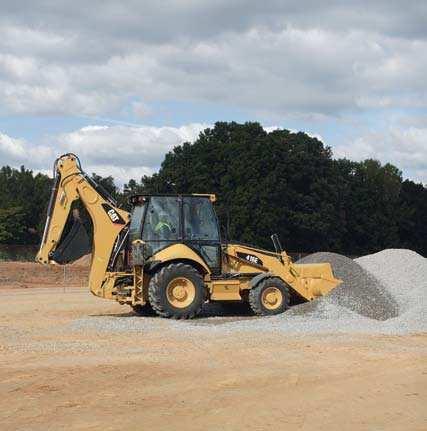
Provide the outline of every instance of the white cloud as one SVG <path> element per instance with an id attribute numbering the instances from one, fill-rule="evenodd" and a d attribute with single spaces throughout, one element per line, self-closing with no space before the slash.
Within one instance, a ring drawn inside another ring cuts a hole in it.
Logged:
<path id="1" fill-rule="evenodd" d="M 180 127 L 157 127 L 143 126 L 139 127 L 121 126 L 89 126 L 71 133 L 61 135 L 58 139 L 60 147 L 65 151 L 72 151 L 79 155 L 87 163 L 111 165 L 153 168 L 159 166 L 165 154 L 174 147 L 186 141 L 193 142 L 207 125 L 201 124 L 190 124 Z"/>
<path id="2" fill-rule="evenodd" d="M 32 146 L 26 141 L 22 139 L 14 138 L 0 132 L 0 154 L 1 166 L 8 164 L 14 166 L 18 166 L 22 164 L 26 165 L 26 167 L 31 167 L 38 168 L 43 166 L 46 160 L 54 158 L 55 149 L 45 145 Z"/>
<path id="3" fill-rule="evenodd" d="M 363 160 L 369 158 L 377 159 L 384 163 L 389 162 L 395 165 L 403 171 L 405 177 L 427 184 L 427 128 L 419 128 L 415 127 L 403 128 L 392 127 L 384 132 L 378 132 L 367 134 L 345 144 L 333 147 L 335 157 L 344 157 L 354 160 Z"/>
<path id="4" fill-rule="evenodd" d="M 313 124 L 347 123 L 347 133 L 359 119 L 374 110 L 384 118 L 396 111 L 407 111 L 406 124 L 391 121 L 389 130 L 384 132 L 368 118 L 357 132 L 359 138 L 342 145 L 335 145 L 337 153 L 354 158 L 376 157 L 383 161 L 391 161 L 418 179 L 425 179 L 427 157 L 423 147 L 426 127 L 427 93 L 425 78 L 427 67 L 427 2 L 416 0 L 393 2 L 382 0 L 365 0 L 320 2 L 316 0 L 273 0 L 261 3 L 256 0 L 229 0 L 186 2 L 174 0 L 161 9 L 155 0 L 117 2 L 112 0 L 36 2 L 27 0 L 3 2 L 0 17 L 0 116 L 38 115 L 66 115 L 97 118 L 105 116 L 143 118 L 160 114 L 152 107 L 186 103 L 196 109 L 200 105 L 229 108 L 269 124 L 280 124 L 287 128 L 286 120 L 292 118 L 316 134 Z M 109 166 L 119 166 L 117 176 L 123 179 L 134 176 L 139 168 L 151 172 L 159 163 L 164 153 L 183 140 L 189 140 L 203 125 L 185 126 L 191 128 L 153 128 L 121 124 L 109 127 L 89 127 L 55 137 L 50 145 L 29 142 L 0 135 L 0 155 L 4 163 L 25 164 L 40 170 L 61 152 L 71 150 L 81 153 L 91 169 L 108 173 Z"/>
<path id="5" fill-rule="evenodd" d="M 352 109 L 403 107 L 427 107 L 427 92 L 424 79 L 427 68 L 427 31 L 420 18 L 426 10 L 421 1 L 409 7 L 386 6 L 380 1 L 357 1 L 345 7 L 334 1 L 320 7 L 318 2 L 305 1 L 291 7 L 284 1 L 272 1 L 260 8 L 258 3 L 245 2 L 243 15 L 237 1 L 234 6 L 225 1 L 192 3 L 170 2 L 167 9 L 150 2 L 121 2 L 120 6 L 106 1 L 101 8 L 96 2 L 84 6 L 85 14 L 79 13 L 75 0 L 72 10 L 66 2 L 55 2 L 56 6 L 45 9 L 43 5 L 27 10 L 5 7 L 0 22 L 0 112 L 7 114 L 44 114 L 103 115 L 121 110 L 133 99 L 141 100 L 131 104 L 135 113 L 145 115 L 151 101 L 178 100 L 230 104 L 255 113 L 264 111 L 268 115 L 340 115 Z"/>
<path id="6" fill-rule="evenodd" d="M 0 134 L 0 154 L 5 158 L 13 160 L 18 160 L 25 157 L 25 143 L 23 140 L 17 139 L 12 138 L 5 134 Z"/>
<path id="7" fill-rule="evenodd" d="M 209 126 L 205 124 L 194 123 L 178 127 L 158 127 L 142 126 L 138 127 L 124 126 L 90 126 L 52 138 L 52 145 L 34 145 L 28 142 L 0 133 L 0 147 L 1 165 L 7 165 L 18 166 L 22 164 L 37 171 L 46 170 L 46 167 L 51 166 L 58 155 L 68 152 L 76 153 L 81 159 L 84 170 L 90 173 L 95 172 L 100 175 L 105 176 L 111 175 L 121 184 L 132 178 L 139 179 L 144 175 L 150 175 L 158 169 L 166 153 L 182 143 L 196 140 L 201 131 Z"/>
<path id="8" fill-rule="evenodd" d="M 121 185 L 130 180 L 130 179 L 134 179 L 138 181 L 145 175 L 150 176 L 158 170 L 152 167 L 146 166 L 115 166 L 100 164 L 85 164 L 83 159 L 82 161 L 84 170 L 90 174 L 95 173 L 104 177 L 111 176 L 115 179 L 116 184 Z"/>

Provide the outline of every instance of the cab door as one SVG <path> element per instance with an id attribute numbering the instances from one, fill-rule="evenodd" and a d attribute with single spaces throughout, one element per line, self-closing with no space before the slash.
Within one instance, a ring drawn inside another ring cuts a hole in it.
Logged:
<path id="1" fill-rule="evenodd" d="M 182 201 L 183 227 L 183 238 L 184 242 L 201 256 L 210 268 L 213 274 L 221 274 L 221 245 L 218 221 L 210 199 L 208 197 L 190 196 L 183 196 Z"/>
<path id="2" fill-rule="evenodd" d="M 150 196 L 146 198 L 147 208 L 144 215 L 142 234 L 142 239 L 146 243 L 148 256 L 150 256 L 171 245 L 182 241 L 180 218 L 180 200 L 178 196 Z"/>

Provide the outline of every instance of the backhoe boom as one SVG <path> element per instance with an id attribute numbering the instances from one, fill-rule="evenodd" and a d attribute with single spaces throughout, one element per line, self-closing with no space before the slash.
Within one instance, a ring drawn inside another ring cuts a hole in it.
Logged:
<path id="1" fill-rule="evenodd" d="M 113 249 L 119 235 L 128 224 L 130 217 L 129 213 L 116 207 L 112 199 L 94 182 L 82 171 L 77 157 L 73 154 L 65 154 L 57 159 L 54 166 L 55 176 L 44 232 L 40 248 L 35 261 L 45 264 L 66 263 L 55 260 L 59 250 L 67 243 L 67 238 L 63 238 L 64 228 L 69 217 L 73 202 L 79 199 L 87 210 L 93 223 L 93 237 L 91 269 L 89 279 L 89 286 L 92 293 L 98 296 L 104 296 L 102 287 L 106 277 L 106 273 Z"/>

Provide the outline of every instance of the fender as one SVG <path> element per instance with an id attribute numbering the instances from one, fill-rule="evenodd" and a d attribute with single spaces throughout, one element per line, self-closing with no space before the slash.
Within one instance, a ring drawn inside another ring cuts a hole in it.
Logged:
<path id="1" fill-rule="evenodd" d="M 185 244 L 179 243 L 175 243 L 163 249 L 156 253 L 152 257 L 152 261 L 157 262 L 165 263 L 170 261 L 181 260 L 186 260 L 194 262 L 199 265 L 203 269 L 206 274 L 210 274 L 211 272 L 209 268 L 206 264 L 197 253 Z"/>
<path id="2" fill-rule="evenodd" d="M 253 288 L 263 280 L 267 278 L 277 277 L 277 276 L 270 272 L 266 272 L 257 275 L 250 280 L 249 284 L 251 289 Z"/>

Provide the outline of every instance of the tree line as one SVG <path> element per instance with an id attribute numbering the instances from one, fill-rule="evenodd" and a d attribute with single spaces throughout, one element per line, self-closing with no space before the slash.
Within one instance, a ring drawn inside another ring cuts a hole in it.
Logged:
<path id="1" fill-rule="evenodd" d="M 301 132 L 293 133 L 285 129 L 266 132 L 259 123 L 217 122 L 214 127 L 204 130 L 193 144 L 184 143 L 166 154 L 158 172 L 151 176 L 144 176 L 138 180 L 131 180 L 120 189 L 111 176 L 103 178 L 95 174 L 91 176 L 113 195 L 122 207 L 127 207 L 129 196 L 136 193 L 216 193 L 218 198 L 216 208 L 225 238 L 271 249 L 270 235 L 277 232 L 286 250 L 299 252 L 332 251 L 352 255 L 371 253 L 386 248 L 409 248 L 427 256 L 427 188 L 410 180 L 402 180 L 402 174 L 397 167 L 370 159 L 360 162 L 333 158 L 332 150 L 317 139 Z M 40 242 L 52 180 L 46 175 L 34 173 L 26 168 L 14 169 L 7 166 L 0 169 L 0 244 L 32 244 Z"/>

